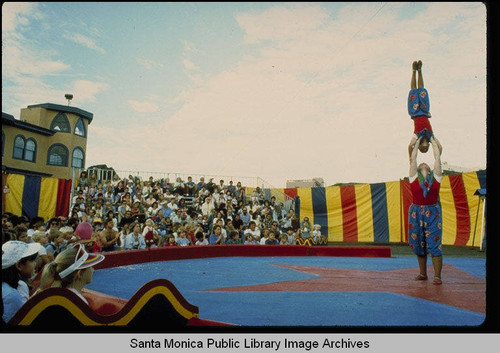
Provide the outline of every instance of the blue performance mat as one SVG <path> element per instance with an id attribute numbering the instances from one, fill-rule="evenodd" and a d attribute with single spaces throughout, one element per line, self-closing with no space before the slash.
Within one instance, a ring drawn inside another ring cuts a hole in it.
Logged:
<path id="1" fill-rule="evenodd" d="M 417 259 L 412 257 L 372 258 L 338 257 L 226 257 L 155 262 L 98 270 L 94 272 L 93 282 L 87 288 L 122 298 L 128 299 L 144 284 L 151 280 L 164 278 L 172 282 L 188 302 L 199 307 L 200 318 L 246 326 L 479 326 L 485 319 L 486 266 L 485 259 L 456 258 L 445 258 L 442 273 L 443 285 L 437 286 L 432 284 L 433 271 L 429 261 L 429 281 L 415 281 L 414 277 L 418 272 Z"/>

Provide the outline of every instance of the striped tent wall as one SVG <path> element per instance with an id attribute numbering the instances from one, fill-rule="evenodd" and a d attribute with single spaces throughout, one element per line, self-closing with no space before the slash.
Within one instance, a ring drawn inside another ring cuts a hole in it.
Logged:
<path id="1" fill-rule="evenodd" d="M 312 224 L 319 224 L 322 228 L 322 233 L 327 234 L 329 242 L 365 242 L 386 243 L 407 242 L 408 212 L 412 199 L 408 180 L 401 180 L 381 183 L 332 186 L 327 187 L 279 189 L 279 192 L 292 197 L 298 196 L 299 202 L 298 215 L 301 221 L 307 216 Z M 481 219 L 483 212 L 483 204 L 475 193 L 477 189 L 486 188 L 486 171 L 482 171 L 444 176 L 441 183 L 440 196 L 443 214 L 443 245 L 456 245 L 479 246 L 481 229 Z"/>
<path id="2" fill-rule="evenodd" d="M 443 228 L 443 244 L 448 245 L 479 246 L 481 228 L 481 219 L 483 208 L 483 204 L 475 193 L 477 189 L 486 188 L 486 171 L 473 172 L 443 176 L 441 183 L 440 194 L 439 193 L 442 208 Z M 411 203 L 411 194 L 408 181 L 402 182 L 403 196 L 403 214 L 405 237 L 406 242 L 408 239 L 408 210 Z"/>
<path id="3" fill-rule="evenodd" d="M 321 225 L 322 233 L 327 234 L 329 241 L 342 242 L 401 242 L 400 201 L 400 191 L 399 182 L 393 182 L 374 184 L 365 184 L 308 188 L 297 188 L 297 194 L 300 199 L 300 220 L 307 216 L 312 223 Z"/>
<path id="4" fill-rule="evenodd" d="M 53 217 L 63 216 L 67 217 L 69 213 L 69 204 L 71 192 L 71 180 L 16 174 L 7 174 L 2 181 L 9 190 L 4 196 L 5 205 L 4 212 L 9 212 L 18 216 L 24 216 L 31 218 L 37 216 L 42 217 L 47 220 Z"/>

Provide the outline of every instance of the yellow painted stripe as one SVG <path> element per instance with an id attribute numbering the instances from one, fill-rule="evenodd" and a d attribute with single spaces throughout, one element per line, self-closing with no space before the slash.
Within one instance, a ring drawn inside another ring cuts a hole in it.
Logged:
<path id="1" fill-rule="evenodd" d="M 342 210 L 340 190 L 340 186 L 330 186 L 325 188 L 326 202 L 327 206 L 328 228 L 328 241 L 335 242 L 339 242 L 343 241 L 343 223 Z"/>
<path id="2" fill-rule="evenodd" d="M 73 314 L 82 324 L 87 325 L 103 325 L 99 323 L 92 320 L 76 305 L 67 298 L 63 296 L 58 295 L 54 295 L 44 299 L 30 310 L 25 317 L 21 320 L 20 325 L 29 325 L 37 318 L 40 313 L 49 307 L 55 305 L 61 306 L 65 308 Z"/>
<path id="3" fill-rule="evenodd" d="M 39 202 L 38 216 L 42 217 L 46 220 L 55 217 L 57 201 L 58 185 L 59 180 L 56 178 L 49 178 L 41 177 L 40 195 Z"/>
<path id="4" fill-rule="evenodd" d="M 312 200 L 312 195 L 311 188 L 297 188 L 297 195 L 299 196 L 300 200 L 300 221 L 302 222 L 304 218 L 304 217 L 308 217 L 311 224 L 311 227 L 314 223 L 314 216 Z"/>
<path id="5" fill-rule="evenodd" d="M 357 224 L 358 232 L 358 242 L 374 242 L 373 216 L 372 205 L 371 191 L 370 184 L 361 184 L 359 185 L 355 185 L 356 205 Z"/>
<path id="6" fill-rule="evenodd" d="M 386 182 L 386 188 L 387 210 L 388 214 L 389 242 L 404 242 L 404 234 L 402 233 L 401 212 L 402 205 L 401 204 L 401 194 L 400 181 Z"/>
<path id="7" fill-rule="evenodd" d="M 469 246 L 480 246 L 481 230 L 481 224 L 482 216 L 483 212 L 484 202 L 480 201 L 479 196 L 473 194 L 481 187 L 477 176 L 476 172 L 471 172 L 462 174 L 462 177 L 467 198 L 470 216 L 471 228 L 471 233 L 469 237 L 469 240 L 466 245 Z"/>
<path id="8" fill-rule="evenodd" d="M 198 317 L 198 314 L 188 310 L 182 305 L 168 288 L 162 286 L 158 286 L 153 288 L 145 293 L 139 300 L 135 306 L 122 318 L 117 321 L 109 324 L 116 326 L 123 326 L 128 324 L 139 312 L 147 302 L 154 296 L 158 294 L 162 294 L 166 296 L 173 306 L 177 312 L 188 320 L 194 317 Z"/>
<path id="9" fill-rule="evenodd" d="M 25 179 L 24 175 L 16 174 L 7 174 L 6 186 L 9 188 L 9 192 L 5 194 L 5 211 L 13 214 L 18 216 L 22 216 L 22 200 L 24 187 L 24 183 Z"/>
<path id="10" fill-rule="evenodd" d="M 452 245 L 455 243 L 457 231 L 457 223 L 456 219 L 457 215 L 451 186 L 450 181 L 448 176 L 443 176 L 439 195 L 440 197 L 442 209 L 443 227 L 443 232 L 442 245 Z"/>
<path id="11" fill-rule="evenodd" d="M 168 288 L 161 286 L 153 288 L 145 293 L 126 315 L 117 321 L 109 323 L 109 325 L 118 326 L 124 326 L 134 319 L 135 317 L 151 298 L 156 295 L 161 294 L 167 298 L 178 313 L 188 320 L 194 317 L 199 317 L 198 313 L 192 312 L 185 308 Z M 20 325 L 30 325 L 42 311 L 53 305 L 58 305 L 63 307 L 70 311 L 83 325 L 105 325 L 91 319 L 77 306 L 67 298 L 63 296 L 55 295 L 43 300 L 31 309 L 23 319 L 21 320 Z"/>

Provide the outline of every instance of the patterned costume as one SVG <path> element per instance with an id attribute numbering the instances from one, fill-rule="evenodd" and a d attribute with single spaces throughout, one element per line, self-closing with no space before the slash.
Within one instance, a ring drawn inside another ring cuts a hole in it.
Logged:
<path id="1" fill-rule="evenodd" d="M 441 207 L 439 199 L 439 193 L 441 177 L 434 176 L 432 171 L 425 180 L 419 171 L 415 176 L 410 178 L 410 187 L 413 198 L 413 202 L 409 209 L 409 243 L 410 247 L 415 254 L 422 256 L 428 253 L 435 257 L 442 255 L 442 216 Z"/>
<path id="2" fill-rule="evenodd" d="M 418 137 L 416 138 L 423 137 L 430 141 L 430 139 L 433 135 L 432 128 L 429 119 L 431 117 L 430 110 L 430 104 L 428 92 L 425 88 L 417 88 L 410 90 L 408 98 L 408 112 L 410 116 L 414 122 L 414 134 Z"/>

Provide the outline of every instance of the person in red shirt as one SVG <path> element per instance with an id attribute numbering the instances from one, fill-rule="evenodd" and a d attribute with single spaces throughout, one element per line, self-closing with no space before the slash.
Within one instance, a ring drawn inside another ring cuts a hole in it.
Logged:
<path id="1" fill-rule="evenodd" d="M 427 255 L 431 254 L 434 271 L 434 279 L 433 284 L 441 284 L 442 254 L 442 213 L 439 198 L 439 193 L 442 175 L 441 156 L 441 151 L 434 137 L 429 138 L 433 148 L 434 162 L 434 167 L 432 171 L 427 163 L 422 163 L 417 166 L 417 156 L 419 149 L 419 145 L 423 137 L 417 139 L 410 157 L 409 179 L 412 196 L 412 203 L 409 209 L 409 245 L 413 252 L 417 255 L 420 273 L 416 276 L 415 280 L 427 280 Z"/>

